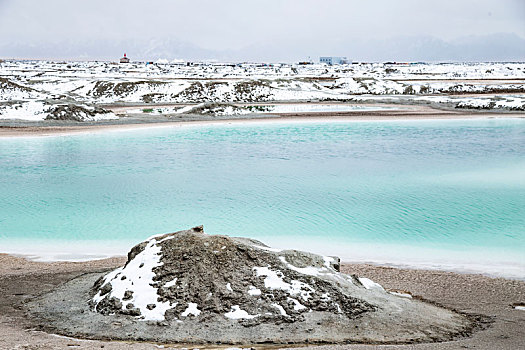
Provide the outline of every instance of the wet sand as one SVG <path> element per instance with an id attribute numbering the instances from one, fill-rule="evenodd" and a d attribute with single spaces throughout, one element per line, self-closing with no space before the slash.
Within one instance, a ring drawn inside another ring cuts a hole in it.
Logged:
<path id="1" fill-rule="evenodd" d="M 472 337 L 444 343 L 400 345 L 334 345 L 316 346 L 317 349 L 457 349 L 517 349 L 525 347 L 525 311 L 513 309 L 513 304 L 525 302 L 525 282 L 485 276 L 436 271 L 401 269 L 360 264 L 343 264 L 341 270 L 346 273 L 353 273 L 370 278 L 388 289 L 409 292 L 413 295 L 465 313 L 481 315 L 486 320 L 485 329 L 474 333 Z M 55 287 L 82 274 L 90 272 L 100 272 L 119 266 L 125 262 L 125 258 L 121 257 L 83 262 L 61 262 L 45 263 L 32 261 L 0 253 L 0 349 L 64 349 L 68 348 L 89 349 L 157 349 L 161 344 L 119 342 L 72 339 L 49 334 L 35 328 L 31 321 L 25 317 L 22 307 L 24 301 L 51 290 Z M 219 348 L 219 346 L 207 347 L 162 344 L 166 348 Z M 266 345 L 255 348 L 272 348 Z"/>
<path id="2" fill-rule="evenodd" d="M 103 120 L 95 122 L 47 121 L 26 121 L 0 120 L 0 137 L 16 137 L 62 135 L 84 133 L 91 133 L 112 130 L 129 130 L 147 128 L 194 126 L 216 124 L 220 125 L 229 124 L 266 123 L 321 122 L 334 121 L 339 122 L 362 121 L 427 120 L 454 119 L 520 118 L 525 118 L 525 113 L 517 112 L 506 112 L 468 111 L 446 110 L 437 109 L 425 106 L 405 105 L 395 105 L 381 104 L 380 107 L 396 107 L 400 109 L 339 112 L 261 114 L 233 116 L 191 115 L 180 114 L 154 115 L 145 115 L 135 114 L 124 116 L 117 120 Z M 132 107 L 115 106 L 105 108 L 123 111 Z M 147 106 L 153 109 L 160 106 Z M 146 106 L 132 106 L 134 108 Z"/>

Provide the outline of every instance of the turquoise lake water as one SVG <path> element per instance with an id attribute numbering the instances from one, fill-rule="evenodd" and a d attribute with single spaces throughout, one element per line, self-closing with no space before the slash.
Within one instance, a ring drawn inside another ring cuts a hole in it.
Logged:
<path id="1" fill-rule="evenodd" d="M 467 120 L 363 122 L 267 123 L 171 127 L 47 137 L 0 138 L 0 252 L 35 254 L 52 258 L 89 257 L 126 252 L 134 244 L 154 234 L 175 231 L 204 223 L 207 233 L 249 236 L 278 247 L 291 247 L 340 256 L 347 261 L 362 261 L 474 271 L 525 279 L 525 120 L 515 119 Z"/>

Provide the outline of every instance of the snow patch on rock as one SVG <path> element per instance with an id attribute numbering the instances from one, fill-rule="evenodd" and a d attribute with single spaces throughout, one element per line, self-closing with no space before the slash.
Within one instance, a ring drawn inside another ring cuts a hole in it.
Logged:
<path id="1" fill-rule="evenodd" d="M 251 315 L 247 312 L 244 310 L 240 309 L 239 305 L 233 305 L 228 313 L 225 313 L 224 316 L 230 319 L 236 320 L 241 319 L 252 319 L 257 317 L 261 315 Z"/>
<path id="2" fill-rule="evenodd" d="M 257 296 L 261 295 L 261 290 L 253 286 L 250 286 L 249 289 L 248 294 L 252 296 Z"/>
<path id="3" fill-rule="evenodd" d="M 198 305 L 195 303 L 189 303 L 187 309 L 182 313 L 181 314 L 182 317 L 186 317 L 190 315 L 197 316 L 199 316 L 201 312 L 202 311 L 198 309 Z"/>
<path id="4" fill-rule="evenodd" d="M 278 289 L 286 291 L 291 295 L 300 295 L 304 300 L 308 300 L 310 298 L 310 294 L 315 291 L 311 286 L 303 282 L 296 280 L 292 280 L 291 283 L 288 283 L 283 280 L 283 275 L 281 271 L 274 271 L 267 267 L 253 267 L 256 272 L 257 276 L 262 276 L 266 277 L 264 280 L 264 284 L 266 288 L 273 289 Z"/>
<path id="5" fill-rule="evenodd" d="M 358 279 L 361 284 L 362 284 L 364 288 L 369 289 L 377 289 L 384 290 L 382 286 L 379 284 L 367 278 L 361 277 L 358 278 Z"/>
<path id="6" fill-rule="evenodd" d="M 168 282 L 164 285 L 165 288 L 169 288 L 175 286 L 177 281 L 177 278 L 174 278 L 174 279 Z"/>
<path id="7" fill-rule="evenodd" d="M 272 307 L 273 306 L 278 309 L 280 314 L 283 316 L 287 316 L 287 314 L 284 308 L 280 305 L 276 303 L 272 303 Z"/>
<path id="8" fill-rule="evenodd" d="M 303 305 L 296 299 L 289 297 L 288 296 L 287 301 L 294 303 L 294 310 L 297 311 L 303 310 L 307 308 Z"/>
<path id="9" fill-rule="evenodd" d="M 104 277 L 104 281 L 99 292 L 92 299 L 95 309 L 99 308 L 104 300 L 110 301 L 114 297 L 121 305 L 121 310 L 126 311 L 132 309 L 137 309 L 141 312 L 136 316 L 143 320 L 164 320 L 166 311 L 174 306 L 169 302 L 158 302 L 158 290 L 153 279 L 155 275 L 154 269 L 162 265 L 160 260 L 161 248 L 157 244 L 156 239 L 152 239 L 147 242 L 146 247 L 123 267 L 115 270 Z M 105 286 L 110 290 L 107 294 L 103 293 Z"/>

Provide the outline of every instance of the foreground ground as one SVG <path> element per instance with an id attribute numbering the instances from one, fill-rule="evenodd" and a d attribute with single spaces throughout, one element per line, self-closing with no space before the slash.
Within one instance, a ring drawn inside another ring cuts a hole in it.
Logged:
<path id="1" fill-rule="evenodd" d="M 356 345 L 322 346 L 317 349 L 459 349 L 463 348 L 482 349 L 516 349 L 525 347 L 525 311 L 513 309 L 512 304 L 525 302 L 525 282 L 481 276 L 435 271 L 397 269 L 360 264 L 343 264 L 342 272 L 353 273 L 370 278 L 387 288 L 405 291 L 459 311 L 488 316 L 493 322 L 487 329 L 477 332 L 470 338 L 438 344 L 396 345 L 375 346 L 371 345 Z M 33 327 L 30 321 L 25 318 L 21 308 L 22 303 L 32 297 L 51 290 L 56 286 L 84 273 L 104 270 L 121 265 L 125 261 L 124 257 L 80 263 L 61 262 L 53 263 L 44 263 L 34 262 L 0 253 L 0 349 L 64 349 L 68 348 L 91 349 L 153 349 L 161 347 L 170 348 L 192 348 L 196 346 L 81 340 L 61 337 L 44 333 Z M 269 348 L 266 346 L 257 346 L 257 348 Z"/>

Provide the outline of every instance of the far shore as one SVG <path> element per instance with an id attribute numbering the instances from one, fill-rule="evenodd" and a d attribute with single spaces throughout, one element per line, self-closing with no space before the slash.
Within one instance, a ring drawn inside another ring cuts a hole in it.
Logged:
<path id="1" fill-rule="evenodd" d="M 122 116 L 118 119 L 112 120 L 104 120 L 96 122 L 50 121 L 30 121 L 0 120 L 0 137 L 10 137 L 45 136 L 89 133 L 116 130 L 132 130 L 150 128 L 156 128 L 213 125 L 275 123 L 313 123 L 336 122 L 397 121 L 434 120 L 487 119 L 506 118 L 525 118 L 525 113 L 519 112 L 502 112 L 441 110 L 425 106 L 405 105 L 392 105 L 400 109 L 342 112 L 259 114 L 236 116 L 223 116 L 217 117 L 206 115 L 192 115 L 178 114 L 162 115 Z M 120 110 L 124 107 L 114 106 L 107 109 Z M 390 106 L 391 105 L 381 105 L 381 107 Z"/>
<path id="2" fill-rule="evenodd" d="M 362 264 L 354 264 L 342 263 L 341 272 L 369 278 L 379 283 L 388 290 L 409 293 L 413 296 L 454 310 L 472 315 L 479 315 L 485 324 L 484 329 L 476 331 L 472 336 L 454 341 L 439 343 L 396 345 L 373 345 L 357 344 L 316 346 L 307 348 L 323 350 L 370 349 L 450 349 L 466 348 L 487 349 L 516 349 L 522 347 L 525 334 L 525 311 L 516 309 L 515 305 L 525 305 L 525 282 L 500 278 L 494 278 L 473 274 L 462 274 L 431 270 L 403 269 Z M 102 348 L 107 349 L 155 349 L 160 347 L 167 348 L 229 348 L 225 345 L 219 346 L 172 344 L 156 344 L 141 342 L 128 342 L 104 340 L 90 340 L 70 338 L 48 333 L 35 328 L 32 320 L 27 318 L 22 307 L 24 302 L 43 293 L 47 293 L 62 283 L 86 273 L 107 271 L 123 265 L 126 261 L 126 257 L 120 257 L 82 262 L 37 262 L 18 257 L 0 253 L 0 348 L 10 349 L 21 348 L 41 349 L 74 347 L 80 349 Z M 257 349 L 275 349 L 281 346 L 268 344 L 248 345 L 243 347 L 253 347 Z"/>

